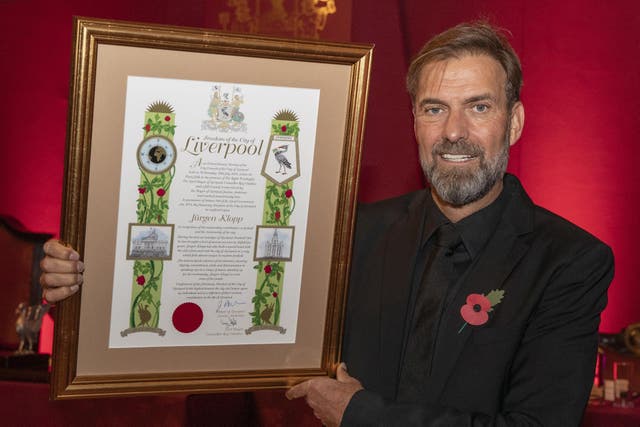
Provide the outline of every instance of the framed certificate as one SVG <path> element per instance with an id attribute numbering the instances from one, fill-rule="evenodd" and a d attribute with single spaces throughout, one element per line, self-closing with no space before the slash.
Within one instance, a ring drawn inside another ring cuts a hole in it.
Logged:
<path id="1" fill-rule="evenodd" d="M 333 375 L 340 355 L 363 126 L 372 46 L 243 36 L 188 28 L 76 18 L 62 225 L 61 236 L 80 251 L 85 263 L 84 284 L 78 294 L 60 304 L 55 331 L 51 395 L 54 399 L 163 393 L 247 390 L 285 387 L 315 376 Z"/>

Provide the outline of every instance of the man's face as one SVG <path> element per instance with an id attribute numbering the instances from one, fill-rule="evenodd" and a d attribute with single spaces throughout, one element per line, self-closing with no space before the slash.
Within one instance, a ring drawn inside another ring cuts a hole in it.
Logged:
<path id="1" fill-rule="evenodd" d="M 509 112 L 505 92 L 506 74 L 498 62 L 487 55 L 469 55 L 426 64 L 421 71 L 414 109 L 414 129 L 419 148 L 420 159 L 423 170 L 436 193 L 445 202 L 455 206 L 462 206 L 478 201 L 492 192 L 495 197 L 501 188 L 503 175 L 507 167 L 509 147 L 515 143 L 520 135 L 524 118 L 523 106 L 518 101 Z"/>

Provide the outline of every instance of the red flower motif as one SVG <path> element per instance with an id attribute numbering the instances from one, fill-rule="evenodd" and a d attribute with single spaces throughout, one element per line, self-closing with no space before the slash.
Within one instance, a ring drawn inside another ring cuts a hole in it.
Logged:
<path id="1" fill-rule="evenodd" d="M 146 124 L 144 128 L 146 132 L 149 132 L 151 128 L 150 124 Z"/>
<path id="2" fill-rule="evenodd" d="M 287 130 L 287 126 L 286 125 L 282 125 L 281 127 L 281 131 L 284 132 L 288 131 Z"/>
<path id="3" fill-rule="evenodd" d="M 264 268 L 264 272 L 267 274 L 270 274 L 272 270 L 272 267 L 270 265 L 266 265 Z"/>
<path id="4" fill-rule="evenodd" d="M 278 294 L 277 292 L 273 292 L 272 295 L 274 298 L 277 298 Z"/>
<path id="5" fill-rule="evenodd" d="M 275 219 L 278 220 L 280 219 L 281 215 L 280 211 L 276 211 L 274 215 Z"/>
<path id="6" fill-rule="evenodd" d="M 288 189 L 287 191 L 286 189 L 285 196 L 287 198 L 291 198 L 293 195 L 292 189 Z"/>
<path id="7" fill-rule="evenodd" d="M 167 115 L 168 116 L 165 116 L 164 120 L 168 122 L 171 120 L 171 117 Z"/>
<path id="8" fill-rule="evenodd" d="M 162 188 L 161 188 L 157 190 L 157 194 L 159 197 L 163 197 L 166 193 L 166 191 Z"/>
<path id="9" fill-rule="evenodd" d="M 138 191 L 140 194 L 144 194 L 146 191 L 147 190 L 143 187 L 139 187 L 138 190 Z"/>
<path id="10" fill-rule="evenodd" d="M 138 277 L 137 275 L 136 281 L 138 285 L 142 286 L 146 283 L 146 279 L 145 279 L 144 275 L 139 275 Z"/>
<path id="11" fill-rule="evenodd" d="M 480 294 L 471 294 L 467 296 L 466 304 L 461 307 L 460 311 L 461 315 L 466 322 L 471 325 L 478 326 L 487 322 L 489 317 L 488 312 L 491 308 L 491 303 L 488 298 Z"/>

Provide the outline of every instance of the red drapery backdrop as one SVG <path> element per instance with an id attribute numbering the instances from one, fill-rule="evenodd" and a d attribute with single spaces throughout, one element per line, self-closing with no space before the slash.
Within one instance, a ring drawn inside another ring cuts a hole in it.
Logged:
<path id="1" fill-rule="evenodd" d="M 640 294 L 635 289 L 635 243 L 640 237 L 640 226 L 635 218 L 639 195 L 640 169 L 635 165 L 640 145 L 635 141 L 640 99 L 639 54 L 640 4 L 632 0 L 610 2 L 571 0 L 565 2 L 513 0 L 464 0 L 453 2 L 442 0 L 417 0 L 374 2 L 364 0 L 336 1 L 337 8 L 350 18 L 328 20 L 327 34 L 348 42 L 348 38 L 332 32 L 331 25 L 351 26 L 351 40 L 376 43 L 361 175 L 360 200 L 371 201 L 403 193 L 422 186 L 413 136 L 409 102 L 404 90 L 404 74 L 410 57 L 428 37 L 458 22 L 485 17 L 513 32 L 513 43 L 523 62 L 525 82 L 523 96 L 527 117 L 523 138 L 512 151 L 510 170 L 519 176 L 535 201 L 592 232 L 613 247 L 616 257 L 616 277 L 610 291 L 610 303 L 603 317 L 601 331 L 616 332 L 630 323 L 640 321 Z M 2 152 L 0 212 L 16 217 L 32 231 L 57 233 L 59 228 L 73 15 L 195 26 L 214 26 L 217 20 L 212 14 L 216 9 L 203 0 L 193 0 L 178 3 L 160 0 L 89 2 L 77 0 L 1 0 L 0 5 L 0 124 L 2 131 Z"/>
<path id="2" fill-rule="evenodd" d="M 429 37 L 459 22 L 484 18 L 511 31 L 513 45 L 522 60 L 524 75 L 523 99 L 526 115 L 523 137 L 512 150 L 509 170 L 519 176 L 535 202 L 563 216 L 594 234 L 613 247 L 616 259 L 616 275 L 609 292 L 609 304 L 603 315 L 600 329 L 604 332 L 618 332 L 628 324 L 640 321 L 640 293 L 636 284 L 635 244 L 640 237 L 640 221 L 636 220 L 640 193 L 640 169 L 636 166 L 640 145 L 636 141 L 640 95 L 640 32 L 640 4 L 631 0 L 608 2 L 571 0 L 563 2 L 544 0 L 529 3 L 525 0 L 462 0 L 454 2 L 443 0 L 405 0 L 372 4 L 365 1 L 354 1 L 352 34 L 354 41 L 374 41 L 376 45 L 363 158 L 360 195 L 362 200 L 373 200 L 405 192 L 420 186 L 420 172 L 413 166 L 417 164 L 407 97 L 403 92 L 403 76 L 410 58 Z"/>

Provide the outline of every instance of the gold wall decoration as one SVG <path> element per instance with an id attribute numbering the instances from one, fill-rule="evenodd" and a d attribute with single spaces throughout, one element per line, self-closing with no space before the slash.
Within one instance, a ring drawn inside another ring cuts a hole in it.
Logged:
<path id="1" fill-rule="evenodd" d="M 312 39 L 319 39 L 321 32 L 325 29 L 329 15 L 337 13 L 336 0 L 227 0 L 227 10 L 218 13 L 218 22 L 224 30 L 242 33 L 255 34 L 266 34 L 285 37 Z"/>

